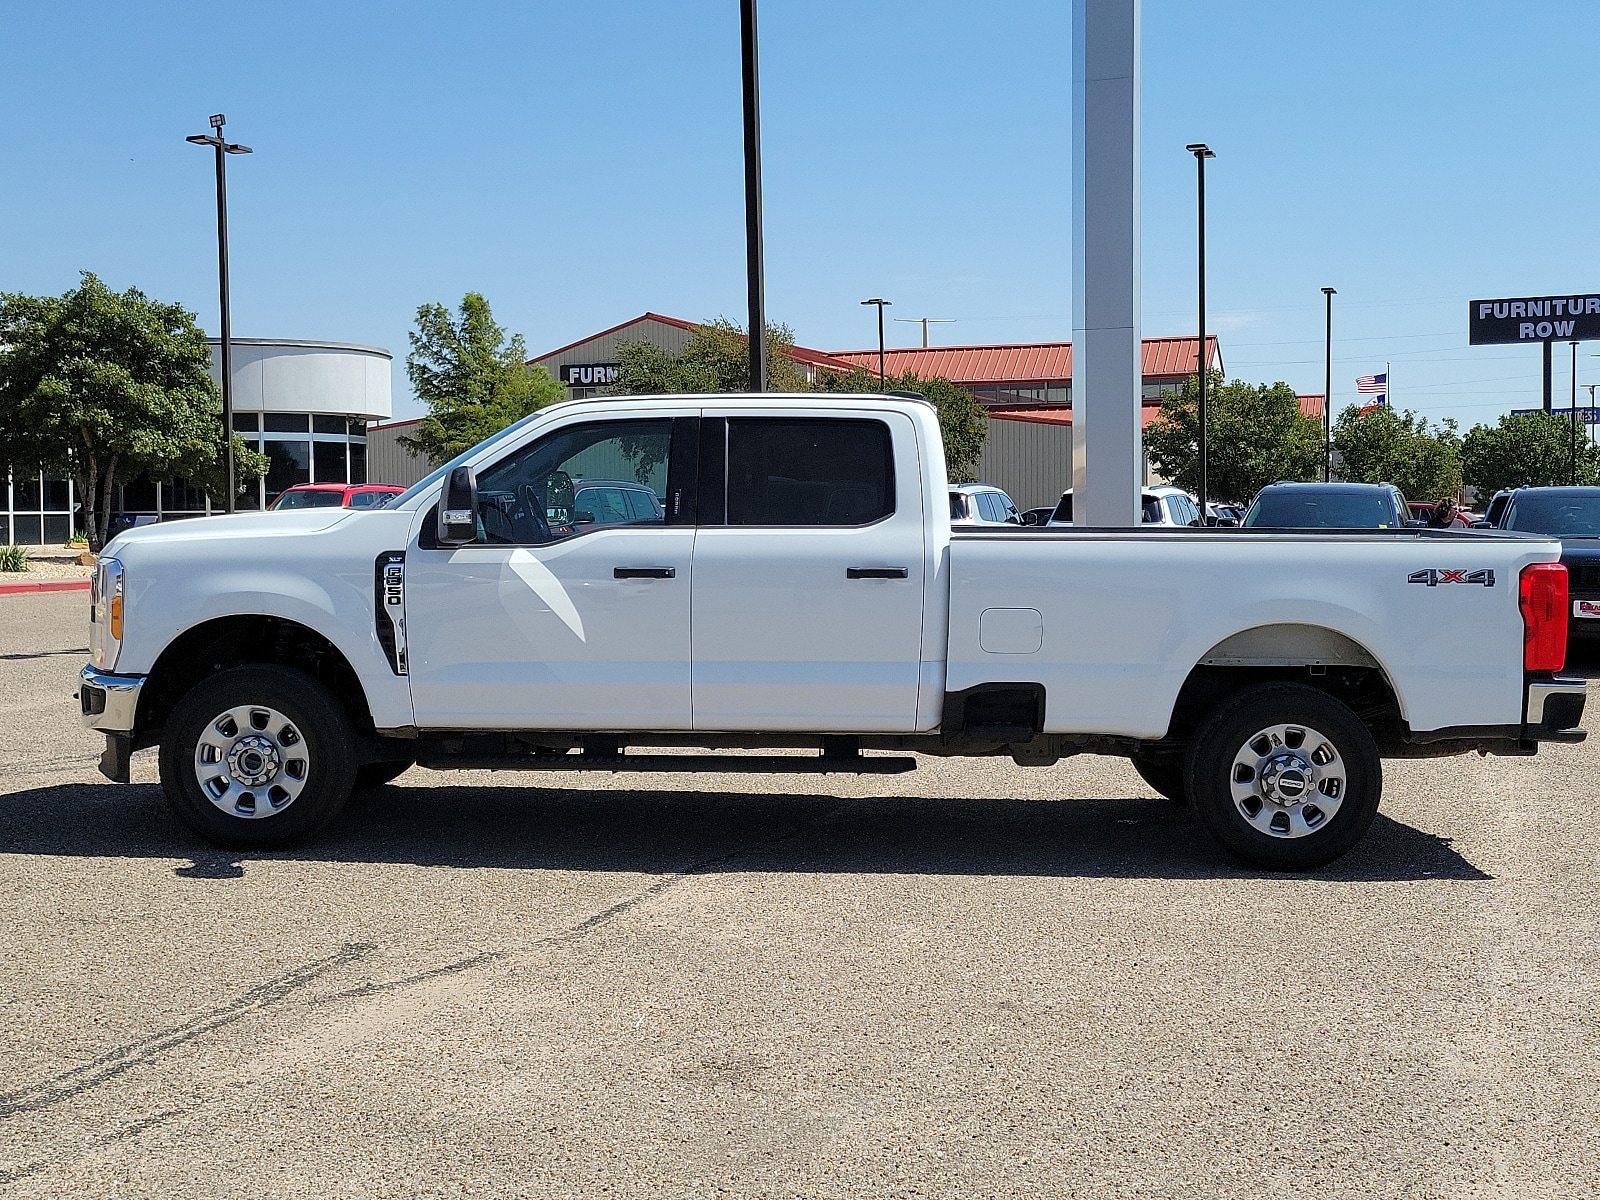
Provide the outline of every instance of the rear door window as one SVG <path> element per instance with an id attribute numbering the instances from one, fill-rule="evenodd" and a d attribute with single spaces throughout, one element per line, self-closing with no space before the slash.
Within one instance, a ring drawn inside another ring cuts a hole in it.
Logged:
<path id="1" fill-rule="evenodd" d="M 750 526 L 861 526 L 880 520 L 896 511 L 892 437 L 886 423 L 873 419 L 733 417 L 728 420 L 727 524 Z"/>

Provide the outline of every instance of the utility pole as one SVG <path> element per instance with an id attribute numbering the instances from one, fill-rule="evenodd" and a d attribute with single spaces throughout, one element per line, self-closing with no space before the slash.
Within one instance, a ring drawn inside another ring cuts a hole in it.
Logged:
<path id="1" fill-rule="evenodd" d="M 877 307 L 879 358 L 879 391 L 883 391 L 885 387 L 886 365 L 886 356 L 883 309 L 893 303 L 881 298 L 872 298 L 861 302 L 862 306 L 872 305 Z"/>
<path id="2" fill-rule="evenodd" d="M 1552 344 L 1547 340 L 1542 343 L 1542 377 L 1543 381 L 1542 392 L 1542 407 L 1544 412 L 1548 413 L 1552 412 Z"/>
<path id="3" fill-rule="evenodd" d="M 952 323 L 957 319 L 934 318 L 925 317 L 921 318 L 893 318 L 896 323 L 912 323 L 921 325 L 922 348 L 928 348 L 930 344 L 928 326 L 932 323 Z"/>
<path id="4" fill-rule="evenodd" d="M 1324 405 L 1324 482 L 1329 482 L 1331 475 L 1331 330 L 1332 299 L 1337 291 L 1331 287 L 1322 287 L 1326 302 L 1325 337 L 1325 382 Z"/>
<path id="5" fill-rule="evenodd" d="M 764 275 L 757 23 L 756 0 L 741 0 L 741 22 L 748 305 L 749 388 L 753 392 L 766 392 L 768 383 L 767 374 L 764 299 Z"/>
<path id="6" fill-rule="evenodd" d="M 228 143 L 223 135 L 225 115 L 217 113 L 208 118 L 213 134 L 188 136 L 185 140 L 193 144 L 213 146 L 215 150 L 220 309 L 220 361 L 223 432 L 223 442 L 226 464 L 226 488 L 225 512 L 230 514 L 236 511 L 235 460 L 233 442 L 230 291 L 225 162 L 227 155 L 253 153 L 251 147 Z"/>

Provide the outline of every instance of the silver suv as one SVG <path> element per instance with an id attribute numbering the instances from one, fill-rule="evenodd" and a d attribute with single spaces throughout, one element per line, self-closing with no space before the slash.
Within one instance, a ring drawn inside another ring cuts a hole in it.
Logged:
<path id="1" fill-rule="evenodd" d="M 1188 527 L 1200 524 L 1199 506 L 1186 492 L 1176 486 L 1158 485 L 1142 489 L 1141 497 L 1141 523 L 1146 526 Z M 1052 527 L 1072 526 L 1073 522 L 1073 492 L 1069 489 L 1063 495 L 1048 523 Z"/>
<path id="2" fill-rule="evenodd" d="M 1005 492 L 993 486 L 975 483 L 950 486 L 950 517 L 953 525 L 964 526 L 999 525 L 1022 525 L 1021 513 Z"/>

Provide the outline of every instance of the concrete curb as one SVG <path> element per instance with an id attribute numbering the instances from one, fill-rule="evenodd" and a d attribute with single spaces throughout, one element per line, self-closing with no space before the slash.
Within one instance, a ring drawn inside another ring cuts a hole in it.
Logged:
<path id="1" fill-rule="evenodd" d="M 10 582 L 0 582 L 0 595 L 48 592 L 60 592 L 88 590 L 91 582 L 87 579 L 57 579 L 49 580 Z"/>

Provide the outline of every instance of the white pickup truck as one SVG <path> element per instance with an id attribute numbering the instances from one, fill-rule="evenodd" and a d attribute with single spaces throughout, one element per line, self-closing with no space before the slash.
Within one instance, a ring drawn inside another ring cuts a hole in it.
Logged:
<path id="1" fill-rule="evenodd" d="M 1314 867 L 1345 853 L 1369 828 L 1381 798 L 1380 757 L 1534 753 L 1540 740 L 1581 741 L 1584 683 L 1558 677 L 1566 653 L 1566 578 L 1557 541 L 1520 535 L 1419 530 L 1276 532 L 1161 528 L 951 531 L 941 433 L 929 404 L 893 396 L 733 395 L 601 399 L 557 404 L 487 440 L 377 511 L 323 509 L 202 519 L 131 530 L 110 543 L 94 572 L 91 656 L 79 691 L 85 723 L 107 735 L 102 772 L 126 783 L 132 750 L 159 744 L 162 787 L 179 817 L 203 838 L 232 849 L 273 848 L 321 828 L 356 788 L 380 786 L 416 762 L 430 768 L 895 772 L 916 766 L 915 754 L 1007 757 L 1030 766 L 1082 752 L 1126 756 L 1159 793 L 1191 805 L 1208 830 L 1239 857 L 1270 868 Z"/>

